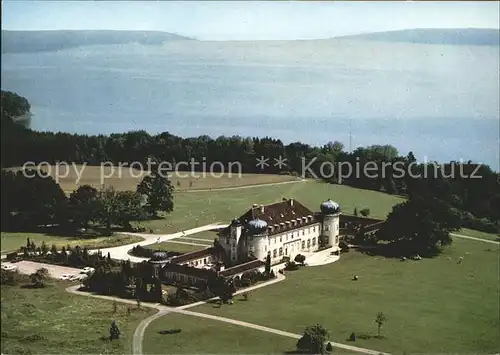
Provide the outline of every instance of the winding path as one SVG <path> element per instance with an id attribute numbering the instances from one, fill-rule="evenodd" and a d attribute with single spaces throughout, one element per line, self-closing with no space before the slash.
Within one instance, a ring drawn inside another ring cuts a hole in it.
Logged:
<path id="1" fill-rule="evenodd" d="M 451 233 L 449 234 L 455 237 L 472 240 L 477 241 L 494 244 L 499 245 L 500 245 L 500 242 L 492 240 L 485 239 L 481 238 L 468 236 L 460 234 Z"/>
<path id="2" fill-rule="evenodd" d="M 142 345 L 145 332 L 147 327 L 155 320 L 170 313 L 176 313 L 218 321 L 249 328 L 288 337 L 296 339 L 300 339 L 302 335 L 288 332 L 281 330 L 263 326 L 256 324 L 219 316 L 190 311 L 186 309 L 206 303 L 207 300 L 179 307 L 170 307 L 159 304 L 145 303 L 140 303 L 144 306 L 156 309 L 159 311 L 153 315 L 142 320 L 135 330 L 132 339 L 132 347 L 134 355 L 143 355 Z M 136 302 L 131 300 L 121 299 L 110 296 L 97 295 L 85 292 L 78 291 L 79 286 L 75 285 L 67 288 L 66 290 L 71 293 L 84 296 L 116 301 L 129 304 L 136 304 Z M 344 344 L 335 342 L 331 342 L 332 346 L 337 348 L 365 354 L 372 355 L 389 355 L 379 351 Z M 237 291 L 235 295 L 265 287 L 284 280 L 285 276 L 279 273 L 277 278 L 248 288 Z M 211 300 L 218 299 L 213 297 Z"/>
<path id="3" fill-rule="evenodd" d="M 112 259 L 121 260 L 129 260 L 132 262 L 141 262 L 150 259 L 146 258 L 133 256 L 127 253 L 135 246 L 143 246 L 153 244 L 159 242 L 163 242 L 189 235 L 199 233 L 204 231 L 211 230 L 218 228 L 226 227 L 228 223 L 215 223 L 179 232 L 168 234 L 158 234 L 136 233 L 123 232 L 122 234 L 132 235 L 141 237 L 143 240 L 136 243 L 115 247 L 100 249 L 103 255 L 109 253 Z M 96 253 L 99 250 L 92 250 L 88 252 Z M 182 244 L 191 244 L 187 242 L 182 242 Z"/>
<path id="4" fill-rule="evenodd" d="M 224 191 L 244 189 L 261 187 L 265 187 L 283 185 L 297 183 L 306 182 L 310 180 L 304 179 L 299 179 L 295 180 L 279 182 L 247 185 L 227 187 L 215 188 L 202 189 L 180 190 L 175 191 L 181 193 L 186 193 L 209 192 L 213 192 Z"/>

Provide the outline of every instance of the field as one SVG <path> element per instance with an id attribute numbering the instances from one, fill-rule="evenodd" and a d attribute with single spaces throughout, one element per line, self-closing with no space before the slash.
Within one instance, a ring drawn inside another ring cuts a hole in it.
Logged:
<path id="1" fill-rule="evenodd" d="M 2 309 L 1 322 L 2 333 L 1 350 L 3 354 L 73 354 L 77 353 L 84 354 L 116 354 L 131 353 L 132 334 L 139 321 L 156 311 L 143 308 L 137 310 L 135 305 L 125 305 L 118 303 L 117 314 L 113 313 L 113 302 L 69 294 L 64 289 L 67 285 L 56 283 L 42 289 L 24 289 L 18 286 L 1 286 Z M 100 338 L 109 336 L 109 328 L 112 320 L 116 320 L 122 334 L 122 339 L 111 342 Z M 131 314 L 127 316 L 127 307 L 133 308 Z"/>
<path id="2" fill-rule="evenodd" d="M 90 166 L 75 165 L 68 168 L 61 166 L 57 172 L 56 166 L 44 167 L 40 169 L 50 174 L 61 186 L 66 193 L 70 193 L 82 185 L 90 185 L 98 189 L 104 186 L 112 186 L 119 190 L 136 190 L 137 185 L 148 172 L 124 167 Z M 239 175 L 235 166 L 232 174 L 226 173 L 220 177 L 206 173 L 205 177 L 202 173 L 192 172 L 180 172 L 171 174 L 170 179 L 175 189 L 180 191 L 189 190 L 210 189 L 263 184 L 297 180 L 298 179 L 290 175 L 244 174 Z"/>
<path id="3" fill-rule="evenodd" d="M 457 239 L 440 257 L 419 261 L 402 261 L 366 255 L 352 251 L 343 255 L 338 262 L 326 266 L 310 267 L 286 273 L 287 279 L 281 283 L 253 291 L 248 302 L 237 302 L 231 306 L 216 308 L 210 304 L 195 307 L 193 311 L 218 315 L 301 334 L 306 326 L 318 323 L 323 325 L 330 331 L 332 340 L 342 342 L 354 331 L 358 340 L 352 345 L 395 353 L 498 353 L 499 324 L 498 320 L 499 304 L 498 273 L 499 248 L 481 242 Z M 383 311 L 389 319 L 382 329 L 383 339 L 376 338 L 377 330 L 374 320 L 377 313 Z M 359 280 L 351 281 L 354 274 L 359 275 Z M 465 257 L 462 264 L 457 263 L 460 256 Z"/>
<path id="4" fill-rule="evenodd" d="M 40 233 L 28 233 L 18 232 L 14 233 L 6 232 L 1 232 L 1 252 L 4 253 L 17 250 L 22 246 L 25 246 L 28 238 L 38 246 L 39 246 L 44 242 L 50 248 L 54 244 L 59 248 L 67 245 L 74 246 L 78 245 L 82 247 L 86 246 L 88 249 L 94 249 L 110 247 L 123 245 L 138 242 L 142 240 L 140 237 L 128 235 L 118 235 L 118 234 L 108 237 L 97 237 L 82 239 L 75 237 L 66 237 L 56 236 Z"/>
<path id="5" fill-rule="evenodd" d="M 293 198 L 307 206 L 313 211 L 318 211 L 321 203 L 329 198 L 338 202 L 345 213 L 351 214 L 356 206 L 358 210 L 366 207 L 370 208 L 372 217 L 385 218 L 392 209 L 393 205 L 402 202 L 402 198 L 374 191 L 362 190 L 342 185 L 336 185 L 312 181 L 274 186 L 264 186 L 247 189 L 220 191 L 202 191 L 195 193 L 177 193 L 174 202 L 174 211 L 165 218 L 140 223 L 145 227 L 153 229 L 157 233 L 170 233 L 216 222 L 228 222 L 233 218 L 242 214 L 254 204 L 266 204 L 281 201 L 284 197 Z"/>
<path id="6" fill-rule="evenodd" d="M 143 350 L 145 354 L 268 354 L 283 354 L 288 351 L 294 351 L 297 340 L 295 339 L 217 321 L 171 313 L 152 322 L 147 329 L 143 343 Z M 180 328 L 181 333 L 173 334 L 160 334 L 161 331 L 167 331 Z"/>

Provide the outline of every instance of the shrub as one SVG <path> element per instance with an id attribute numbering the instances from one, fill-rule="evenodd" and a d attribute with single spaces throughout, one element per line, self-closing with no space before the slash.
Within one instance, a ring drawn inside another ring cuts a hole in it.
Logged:
<path id="1" fill-rule="evenodd" d="M 344 252 L 344 253 L 349 251 L 350 249 L 349 245 L 348 244 L 345 240 L 341 240 L 339 243 L 339 246 L 342 252 Z"/>
<path id="2" fill-rule="evenodd" d="M 33 287 L 35 287 L 40 288 L 45 286 L 44 282 L 48 279 L 49 275 L 48 270 L 45 268 L 40 268 L 34 273 L 30 275 L 30 279 L 32 283 Z"/>
<path id="3" fill-rule="evenodd" d="M 299 268 L 297 264 L 295 262 L 291 261 L 287 263 L 285 267 L 285 270 L 289 271 L 293 271 L 298 269 Z"/>
<path id="4" fill-rule="evenodd" d="M 299 254 L 295 257 L 294 261 L 301 264 L 305 264 L 304 263 L 306 259 L 305 255 Z"/>
<path id="5" fill-rule="evenodd" d="M 113 321 L 111 325 L 109 333 L 111 334 L 109 336 L 110 340 L 117 339 L 119 338 L 121 333 L 115 321 Z"/>
<path id="6" fill-rule="evenodd" d="M 11 261 L 15 259 L 17 257 L 18 253 L 16 252 L 11 252 L 13 253 L 8 253 L 6 257 L 7 261 Z"/>
<path id="7" fill-rule="evenodd" d="M 300 351 L 309 353 L 314 354 L 321 354 L 325 353 L 325 342 L 328 336 L 328 332 L 323 326 L 319 325 L 310 326 L 306 328 L 302 337 L 298 340 L 297 345 L 297 349 Z"/>
<path id="8" fill-rule="evenodd" d="M 19 284 L 20 280 L 20 276 L 18 272 L 17 271 L 13 271 L 1 269 L 1 285 L 15 286 L 15 285 Z"/>
<path id="9" fill-rule="evenodd" d="M 333 351 L 333 347 L 331 343 L 332 342 L 328 342 L 325 348 L 325 350 L 329 352 Z"/>
<path id="10" fill-rule="evenodd" d="M 364 217 L 368 217 L 370 214 L 370 209 L 368 208 L 364 208 L 358 212 Z"/>
<path id="11" fill-rule="evenodd" d="M 356 336 L 354 332 L 352 332 L 349 338 L 349 341 L 356 341 Z"/>

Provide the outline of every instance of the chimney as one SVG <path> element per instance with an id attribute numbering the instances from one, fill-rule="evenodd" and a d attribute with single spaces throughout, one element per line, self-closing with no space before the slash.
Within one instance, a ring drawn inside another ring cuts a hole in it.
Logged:
<path id="1" fill-rule="evenodd" d="M 258 204 L 253 204 L 253 208 L 259 207 L 258 206 Z"/>
<path id="2" fill-rule="evenodd" d="M 289 200 L 290 206 L 293 206 L 294 202 L 294 200 L 292 199 Z"/>
<path id="3" fill-rule="evenodd" d="M 263 213 L 264 213 L 264 205 L 260 205 L 260 212 Z"/>

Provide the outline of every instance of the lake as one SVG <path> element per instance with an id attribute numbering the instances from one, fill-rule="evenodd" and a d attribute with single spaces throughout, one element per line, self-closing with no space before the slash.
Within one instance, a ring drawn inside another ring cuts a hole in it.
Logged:
<path id="1" fill-rule="evenodd" d="M 32 106 L 32 129 L 92 134 L 121 132 L 140 129 L 153 133 L 166 131 L 185 137 L 206 134 L 213 137 L 223 135 L 270 136 L 286 142 L 299 141 L 319 146 L 338 139 L 349 149 L 349 132 L 352 132 L 352 148 L 373 144 L 393 144 L 403 154 L 413 151 L 418 160 L 471 160 L 486 163 L 499 171 L 499 58 L 497 46 L 454 46 L 394 43 L 348 40 L 319 40 L 311 41 L 207 42 L 189 41 L 169 42 L 161 46 L 128 45 L 84 47 L 60 51 L 2 55 L 2 89 L 16 92 L 28 98 Z"/>

